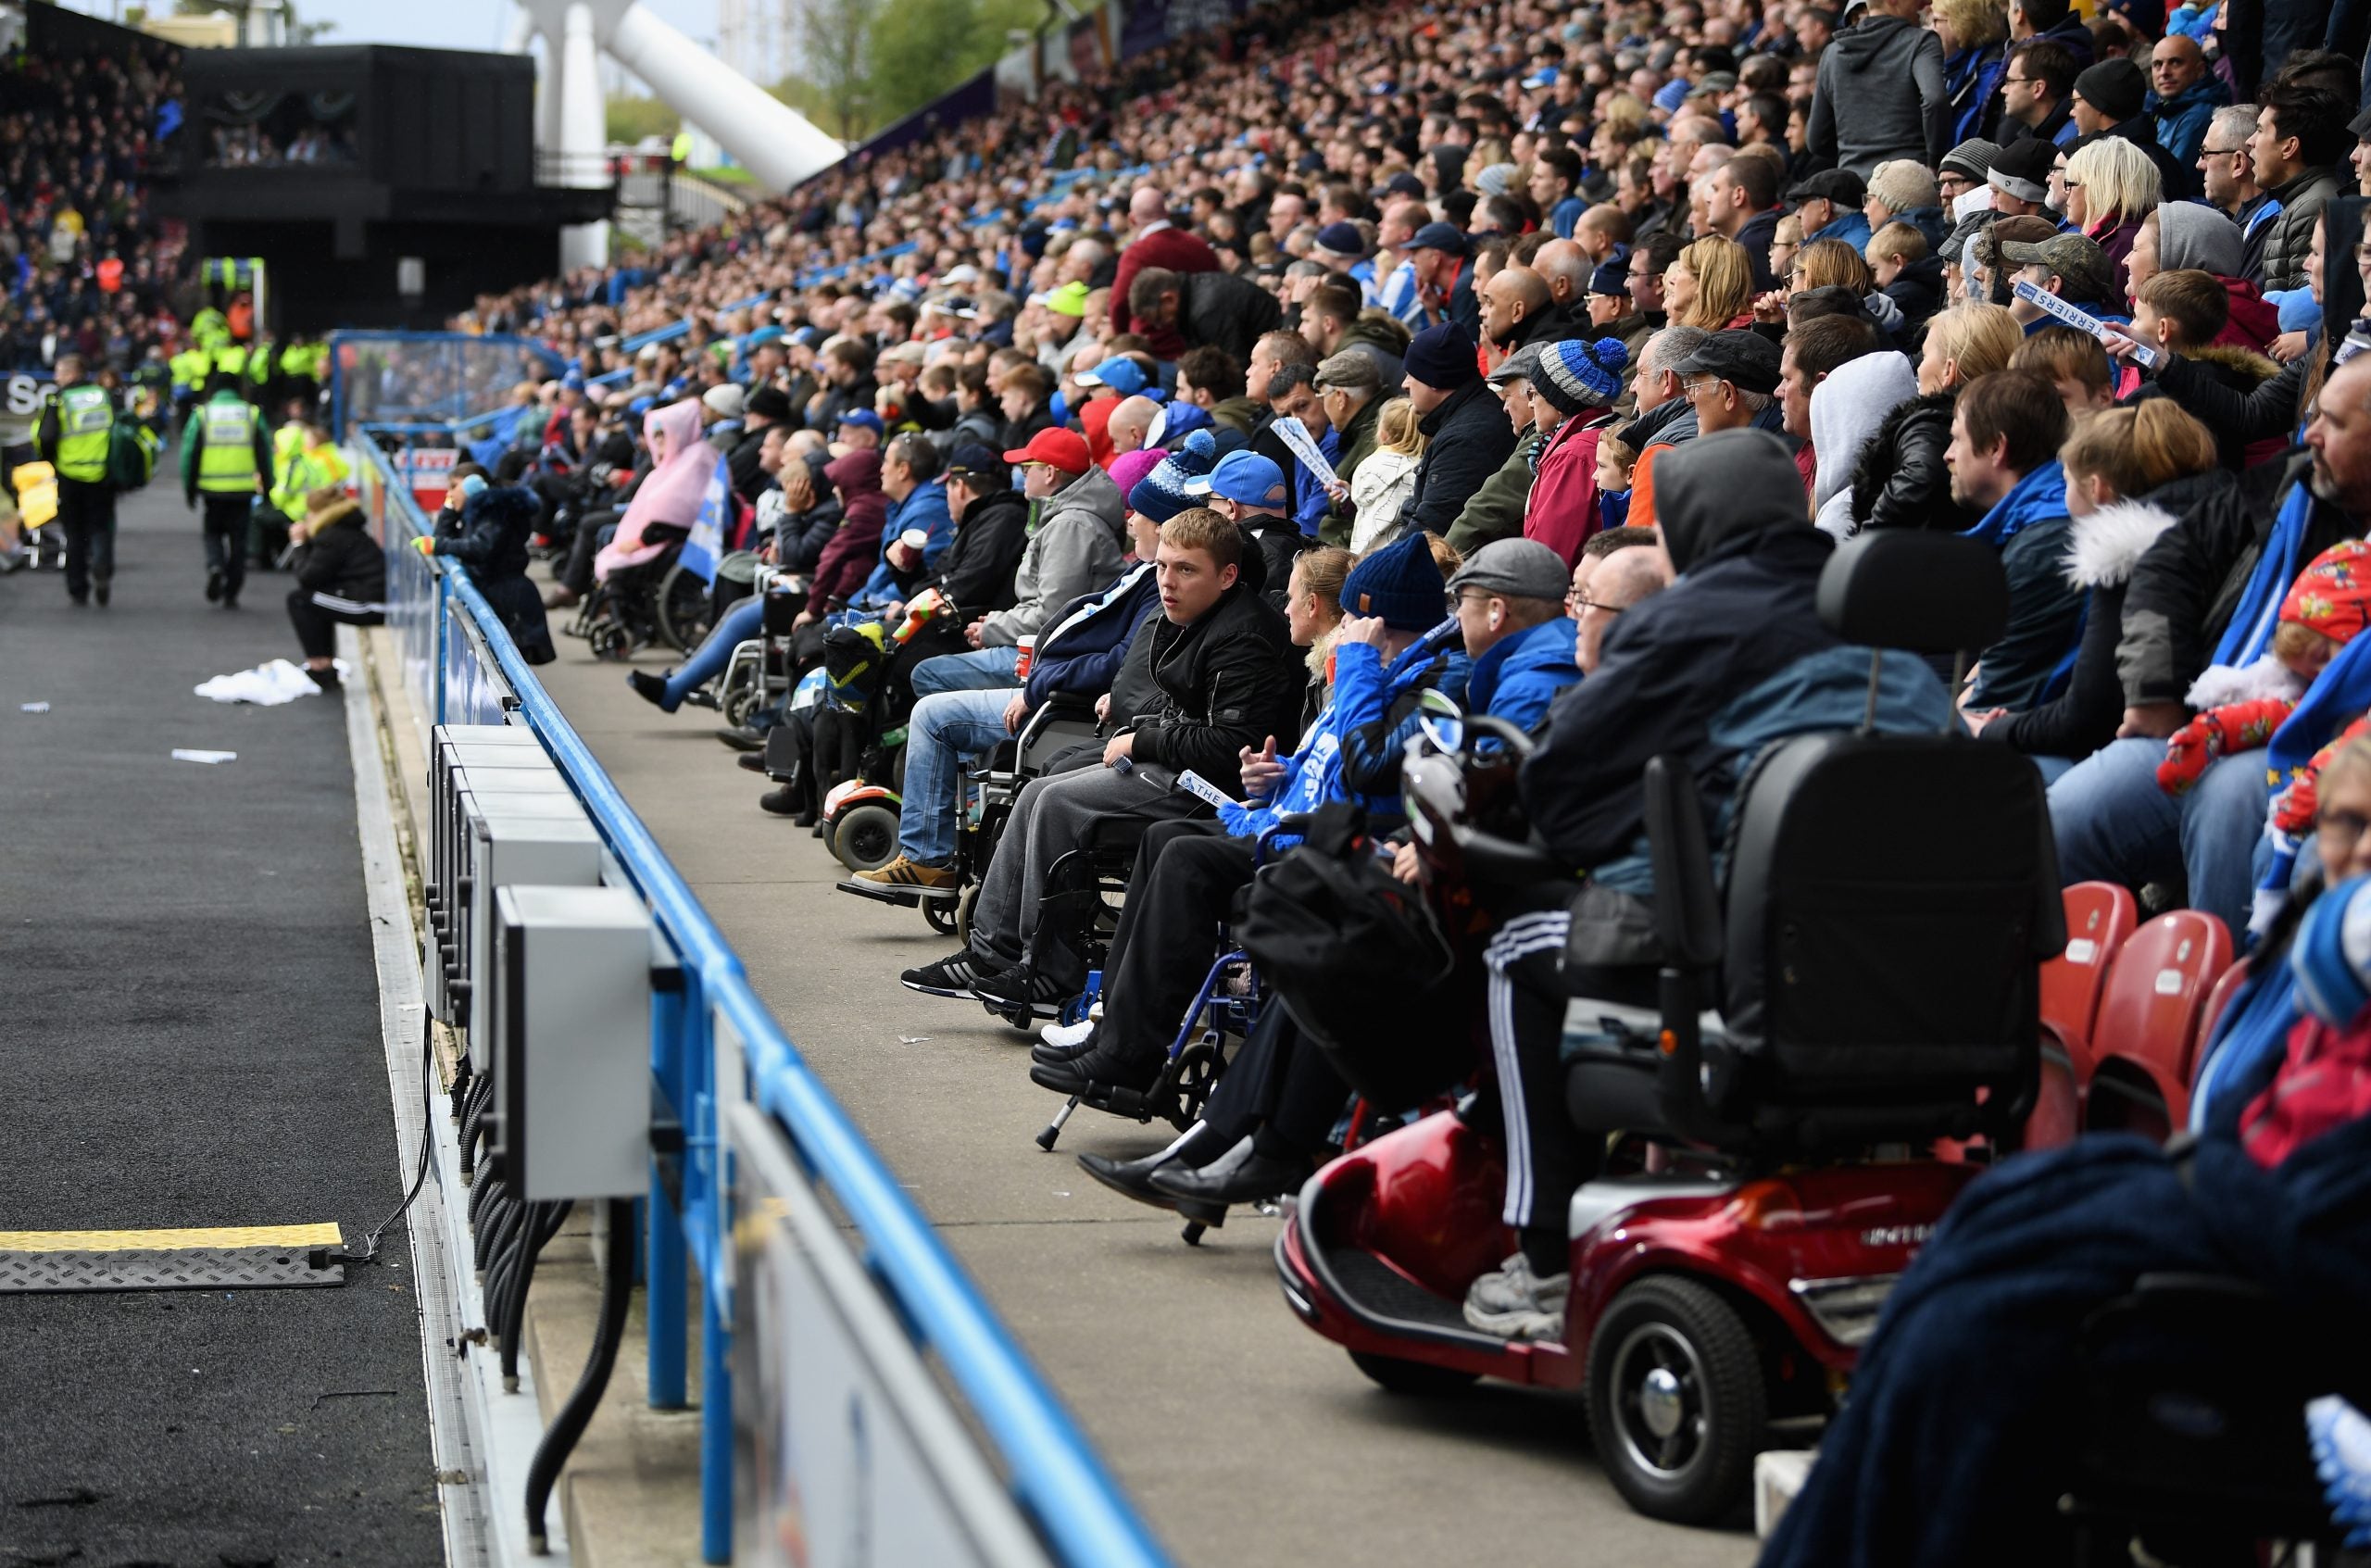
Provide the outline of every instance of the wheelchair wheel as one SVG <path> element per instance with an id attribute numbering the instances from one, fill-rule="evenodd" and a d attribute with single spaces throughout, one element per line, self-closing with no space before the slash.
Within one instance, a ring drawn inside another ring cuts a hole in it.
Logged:
<path id="1" fill-rule="evenodd" d="M 1180 1055 L 1172 1105 L 1167 1117 L 1181 1132 L 1189 1130 L 1198 1120 L 1213 1088 L 1223 1064 L 1220 1040 L 1208 1035 L 1191 1042 Z"/>
<path id="2" fill-rule="evenodd" d="M 587 634 L 591 651 L 596 659 L 613 662 L 622 661 L 631 657 L 635 647 L 634 640 L 628 629 L 615 621 L 605 621 L 590 628 Z"/>
<path id="3" fill-rule="evenodd" d="M 972 931 L 981 884 L 975 882 L 965 889 L 956 903 L 956 935 L 960 943 L 968 947 Z"/>
<path id="4" fill-rule="evenodd" d="M 761 690 L 758 684 L 751 683 L 735 685 L 724 694 L 721 706 L 721 714 L 727 726 L 746 727 L 757 709 Z"/>
<path id="5" fill-rule="evenodd" d="M 709 584 L 680 563 L 669 570 L 657 596 L 656 616 L 659 633 L 683 653 L 693 652 L 706 636 L 712 618 Z"/>
<path id="6" fill-rule="evenodd" d="M 840 811 L 832 839 L 833 853 L 852 872 L 872 871 L 887 864 L 898 854 L 898 812 L 876 802 L 867 802 Z"/>
<path id="7" fill-rule="evenodd" d="M 1767 1395 L 1753 1335 L 1734 1309 L 1712 1289 L 1692 1280 L 1667 1274 L 1642 1278 L 1618 1294 L 1591 1333 L 1587 1400 L 1592 1440 L 1610 1481 L 1638 1513 L 1667 1522 L 1700 1525 L 1733 1513 L 1749 1497 L 1751 1468 L 1768 1420 Z"/>
<path id="8" fill-rule="evenodd" d="M 921 906 L 926 921 L 934 932 L 942 935 L 958 935 L 961 923 L 961 911 L 959 899 L 924 898 Z"/>
<path id="9" fill-rule="evenodd" d="M 1461 1393 L 1479 1380 L 1476 1374 L 1370 1352 L 1351 1351 L 1348 1353 L 1358 1369 L 1379 1386 L 1391 1394 L 1418 1397 L 1441 1397 Z"/>

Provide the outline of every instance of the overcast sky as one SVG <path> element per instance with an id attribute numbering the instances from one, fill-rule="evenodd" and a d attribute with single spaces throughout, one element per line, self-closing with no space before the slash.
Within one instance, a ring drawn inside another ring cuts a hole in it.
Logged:
<path id="1" fill-rule="evenodd" d="M 456 49 L 490 50 L 501 48 L 515 8 L 508 0 L 295 0 L 296 13 L 302 20 L 335 23 L 325 42 L 340 44 L 381 43 Z M 718 0 L 643 0 L 655 13 L 704 44 L 713 46 L 718 24 Z M 121 0 L 65 0 L 70 8 L 105 18 L 120 17 Z M 161 10 L 171 0 L 151 0 Z"/>

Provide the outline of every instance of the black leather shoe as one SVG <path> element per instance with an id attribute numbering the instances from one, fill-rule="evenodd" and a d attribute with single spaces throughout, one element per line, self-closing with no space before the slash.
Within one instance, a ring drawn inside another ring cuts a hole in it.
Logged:
<path id="1" fill-rule="evenodd" d="M 1167 1148 L 1146 1158 L 1123 1162 L 1091 1153 L 1077 1156 L 1078 1165 L 1096 1181 L 1135 1200 L 1159 1209 L 1174 1210 L 1175 1200 L 1150 1186 L 1148 1177 L 1175 1161 L 1175 1150 Z"/>
<path id="2" fill-rule="evenodd" d="M 763 753 L 745 752 L 736 757 L 736 764 L 744 770 L 762 774 L 768 771 Z"/>
<path id="3" fill-rule="evenodd" d="M 715 733 L 718 739 L 734 750 L 744 752 L 762 752 L 766 743 L 764 734 L 746 726 L 720 728 Z"/>
<path id="4" fill-rule="evenodd" d="M 762 809 L 772 814 L 789 816 L 796 812 L 797 804 L 789 786 L 780 786 L 760 796 L 759 803 Z"/>
<path id="5" fill-rule="evenodd" d="M 1075 1044 L 1060 1046 L 1039 1042 L 1032 1047 L 1031 1059 L 1034 1064 L 1053 1065 L 1075 1060 L 1097 1049 L 1099 1044 L 1099 1023 L 1082 1040 Z"/>
<path id="6" fill-rule="evenodd" d="M 1297 1191 L 1307 1180 L 1311 1169 L 1307 1160 L 1261 1155 L 1248 1138 L 1219 1160 L 1198 1169 L 1171 1168 L 1149 1173 L 1146 1182 L 1167 1198 L 1181 1215 L 1207 1223 L 1218 1223 L 1230 1206 L 1280 1197 Z"/>
<path id="7" fill-rule="evenodd" d="M 1043 1087 L 1066 1095 L 1085 1094 L 1091 1085 L 1141 1091 L 1149 1088 L 1160 1076 L 1160 1061 L 1132 1062 L 1110 1051 L 1099 1047 L 1070 1060 L 1050 1064 L 1033 1061 L 1030 1073 L 1032 1081 Z"/>

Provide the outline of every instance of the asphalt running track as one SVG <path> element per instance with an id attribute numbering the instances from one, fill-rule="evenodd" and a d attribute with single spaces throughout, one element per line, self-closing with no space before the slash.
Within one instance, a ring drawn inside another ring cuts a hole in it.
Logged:
<path id="1" fill-rule="evenodd" d="M 354 1241 L 401 1197 L 342 704 L 315 696 L 272 709 L 219 706 L 190 694 L 199 680 L 296 652 L 284 613 L 285 574 L 251 575 L 238 612 L 205 603 L 199 525 L 167 477 L 123 501 L 114 605 L 70 609 L 59 572 L 0 576 L 0 1060 L 9 1086 L 7 1135 L 0 1150 L 0 1230 L 97 1230 L 338 1223 Z M 344 1288 L 0 1296 L 0 1565 L 432 1564 L 443 1552 L 408 1253 L 400 1223 L 389 1233 L 388 1267 L 360 1270 Z M 169 759 L 175 746 L 236 751 L 236 761 L 212 766 Z"/>
<path id="2" fill-rule="evenodd" d="M 843 872 L 809 834 L 756 809 L 766 781 L 734 765 L 705 709 L 663 715 L 627 690 L 620 666 L 594 662 L 582 641 L 559 636 L 560 660 L 537 672 L 743 957 L 757 989 L 1001 1311 L 1181 1562 L 1194 1568 L 1281 1564 L 1427 1567 L 1478 1561 L 1664 1568 L 1737 1568 L 1755 1555 L 1749 1535 L 1664 1526 L 1632 1513 L 1596 1468 L 1577 1399 L 1494 1385 L 1446 1400 L 1386 1396 L 1284 1306 L 1270 1257 L 1277 1223 L 1240 1211 L 1196 1249 L 1181 1244 L 1176 1219 L 1132 1203 L 1086 1178 L 1070 1157 L 1080 1150 L 1138 1155 L 1166 1141 L 1166 1123 L 1149 1128 L 1082 1110 L 1049 1156 L 1033 1139 L 1060 1101 L 1027 1081 L 1028 1039 L 971 1004 L 918 997 L 897 985 L 897 972 L 953 950 L 919 915 L 831 890 Z"/>

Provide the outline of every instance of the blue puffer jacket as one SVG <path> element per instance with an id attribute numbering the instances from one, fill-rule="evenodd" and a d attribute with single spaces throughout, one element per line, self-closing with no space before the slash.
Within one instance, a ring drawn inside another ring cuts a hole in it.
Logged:
<path id="1" fill-rule="evenodd" d="M 1570 618 L 1559 617 L 1504 638 L 1475 660 L 1466 689 L 1467 711 L 1490 714 L 1528 732 L 1541 724 L 1556 694 L 1583 678 L 1574 659 L 1577 627 Z"/>
<path id="2" fill-rule="evenodd" d="M 1386 725 L 1393 705 L 1411 691 L 1432 684 L 1460 701 L 1466 696 L 1471 665 L 1461 652 L 1441 653 L 1458 641 L 1455 621 L 1436 627 L 1386 668 L 1376 648 L 1362 643 L 1344 643 L 1335 649 L 1333 694 L 1294 755 L 1281 759 L 1287 773 L 1276 795 L 1267 800 L 1221 808 L 1221 819 L 1231 834 L 1254 837 L 1281 817 L 1308 812 L 1335 800 L 1354 800 L 1374 819 L 1393 819 L 1402 814 L 1397 787 L 1406 741 L 1417 731 L 1418 716 L 1412 707 L 1396 724 Z"/>
<path id="3" fill-rule="evenodd" d="M 1105 591 L 1073 601 L 1038 636 L 1024 690 L 1032 710 L 1059 696 L 1098 696 L 1110 690 L 1128 651 L 1134 633 L 1148 616 L 1160 610 L 1157 587 L 1151 563 L 1138 563 Z"/>

